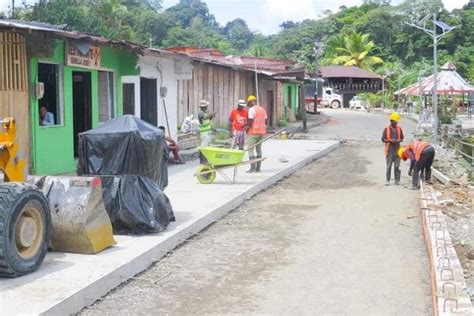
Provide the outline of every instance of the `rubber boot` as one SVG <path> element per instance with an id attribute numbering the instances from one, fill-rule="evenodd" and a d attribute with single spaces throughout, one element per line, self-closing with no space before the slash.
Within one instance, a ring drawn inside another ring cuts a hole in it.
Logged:
<path id="1" fill-rule="evenodd" d="M 246 173 L 251 173 L 255 172 L 256 168 L 256 164 L 255 163 L 251 163 L 250 165 L 250 169 L 246 171 L 248 172 Z M 255 159 L 255 157 L 253 156 L 249 156 L 249 160 L 251 161 Z"/>
<path id="2" fill-rule="evenodd" d="M 257 163 L 256 161 L 256 166 L 255 171 L 257 172 L 261 172 L 261 165 L 262 161 L 258 161 Z M 257 160 L 258 159 L 262 158 L 262 156 L 257 156 Z"/>

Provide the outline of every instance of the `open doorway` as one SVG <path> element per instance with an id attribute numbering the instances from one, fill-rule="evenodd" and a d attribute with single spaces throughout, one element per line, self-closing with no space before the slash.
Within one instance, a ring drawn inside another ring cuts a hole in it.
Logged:
<path id="1" fill-rule="evenodd" d="M 72 72 L 73 86 L 73 121 L 74 155 L 76 158 L 78 154 L 78 134 L 88 130 L 92 128 L 92 115 L 91 92 L 91 74 L 88 72 Z"/>
<path id="2" fill-rule="evenodd" d="M 267 118 L 268 126 L 273 126 L 273 120 L 274 102 L 274 91 L 272 90 L 268 91 L 267 92 L 267 106 L 266 110 L 267 114 Z"/>
<path id="3" fill-rule="evenodd" d="M 140 97 L 141 118 L 151 124 L 157 126 L 157 79 L 140 78 L 140 93 L 141 99 Z"/>

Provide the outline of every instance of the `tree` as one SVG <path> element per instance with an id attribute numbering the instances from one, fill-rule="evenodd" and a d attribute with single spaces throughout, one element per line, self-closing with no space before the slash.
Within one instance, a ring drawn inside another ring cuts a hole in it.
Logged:
<path id="1" fill-rule="evenodd" d="M 248 48 L 253 39 L 253 34 L 248 27 L 245 21 L 239 18 L 234 20 L 227 23 L 223 31 L 225 37 L 229 40 L 232 45 L 232 47 L 238 50 L 242 51 Z"/>
<path id="2" fill-rule="evenodd" d="M 375 43 L 369 39 L 369 34 L 365 34 L 354 32 L 351 33 L 342 37 L 336 37 L 328 41 L 328 49 L 336 54 L 332 59 L 332 63 L 347 66 L 354 66 L 370 70 L 372 69 L 374 65 L 378 65 L 383 63 L 383 61 L 380 57 L 372 55 L 376 49 Z"/>

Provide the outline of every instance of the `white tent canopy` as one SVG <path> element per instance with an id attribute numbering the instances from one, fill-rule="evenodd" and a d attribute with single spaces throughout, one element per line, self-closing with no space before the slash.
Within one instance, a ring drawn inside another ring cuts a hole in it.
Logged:
<path id="1" fill-rule="evenodd" d="M 437 76 L 437 94 L 466 94 L 470 92 L 474 92 L 474 86 L 468 83 L 457 73 L 455 65 L 450 62 L 443 65 Z M 417 82 L 395 92 L 394 94 L 401 95 L 409 95 L 414 96 L 431 94 L 434 86 L 434 76 L 432 75 L 423 80 L 421 83 Z M 420 86 L 422 90 L 420 94 Z"/>

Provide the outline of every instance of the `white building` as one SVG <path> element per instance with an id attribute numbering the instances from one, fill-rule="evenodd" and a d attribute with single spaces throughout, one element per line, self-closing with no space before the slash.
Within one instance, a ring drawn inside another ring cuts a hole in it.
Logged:
<path id="1" fill-rule="evenodd" d="M 181 54 L 155 49 L 147 49 L 142 57 L 140 55 L 138 66 L 140 70 L 140 76 L 126 76 L 122 77 L 123 102 L 124 114 L 132 114 L 156 126 L 164 126 L 167 130 L 167 134 L 177 140 L 178 123 L 178 80 L 187 80 L 192 79 L 192 67 L 190 58 Z"/>

